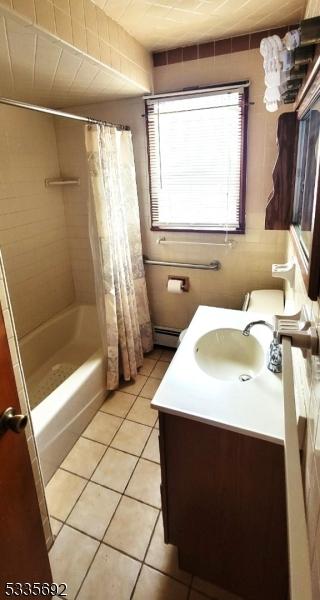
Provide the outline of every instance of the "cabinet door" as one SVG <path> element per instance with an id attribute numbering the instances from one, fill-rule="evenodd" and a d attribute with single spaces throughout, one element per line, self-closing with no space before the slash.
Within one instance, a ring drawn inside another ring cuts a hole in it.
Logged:
<path id="1" fill-rule="evenodd" d="M 285 486 L 283 451 L 281 446 L 245 436 L 187 419 L 165 414 L 160 421 L 160 432 L 164 454 L 163 483 L 166 489 L 165 495 L 168 541 L 178 546 L 180 567 L 212 582 L 222 588 L 250 600 L 285 600 L 288 586 Z"/>
<path id="2" fill-rule="evenodd" d="M 165 434 L 164 432 L 165 428 L 165 419 L 164 415 L 160 411 L 159 416 L 159 438 L 158 436 L 159 444 L 160 457 L 161 473 L 161 483 L 160 488 L 162 508 L 162 514 L 164 534 L 164 540 L 166 544 L 170 542 L 169 528 L 168 517 L 168 507 L 167 488 L 166 467 L 165 444 L 164 446 Z"/>

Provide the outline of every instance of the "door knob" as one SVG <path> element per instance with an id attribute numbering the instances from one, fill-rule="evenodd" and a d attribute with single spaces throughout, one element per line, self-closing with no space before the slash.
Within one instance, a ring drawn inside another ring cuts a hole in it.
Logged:
<path id="1" fill-rule="evenodd" d="M 21 433 L 25 428 L 28 422 L 28 418 L 27 415 L 17 414 L 15 413 L 15 409 L 9 406 L 0 416 L 0 433 L 5 433 L 8 429 L 16 433 Z"/>

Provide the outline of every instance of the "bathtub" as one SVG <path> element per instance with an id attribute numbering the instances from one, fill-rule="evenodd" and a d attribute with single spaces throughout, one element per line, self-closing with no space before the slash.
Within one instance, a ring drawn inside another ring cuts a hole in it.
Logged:
<path id="1" fill-rule="evenodd" d="M 104 400 L 106 393 L 105 379 L 96 307 L 87 305 L 76 305 L 63 311 L 20 340 L 19 344 L 31 409 L 32 422 L 45 485 L 54 473 Z"/>

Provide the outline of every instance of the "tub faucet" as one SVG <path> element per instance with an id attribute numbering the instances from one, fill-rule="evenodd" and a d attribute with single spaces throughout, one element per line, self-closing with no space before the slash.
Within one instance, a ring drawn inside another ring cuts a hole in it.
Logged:
<path id="1" fill-rule="evenodd" d="M 276 373 L 282 373 L 282 353 L 279 341 L 278 336 L 272 325 L 264 320 L 257 320 L 249 323 L 242 332 L 244 336 L 249 336 L 251 329 L 254 325 L 264 325 L 273 331 L 273 338 L 270 345 L 268 356 L 267 367 L 271 372 Z"/>

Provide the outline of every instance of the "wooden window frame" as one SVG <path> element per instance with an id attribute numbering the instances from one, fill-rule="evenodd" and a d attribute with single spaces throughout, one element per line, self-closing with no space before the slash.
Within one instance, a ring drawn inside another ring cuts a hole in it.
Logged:
<path id="1" fill-rule="evenodd" d="M 240 180 L 239 211 L 239 227 L 236 229 L 206 229 L 194 227 L 177 228 L 173 227 L 161 227 L 152 225 L 152 188 L 150 172 L 151 172 L 150 147 L 147 110 L 147 98 L 145 98 L 145 116 L 147 143 L 148 165 L 149 193 L 151 224 L 150 231 L 157 231 L 188 232 L 211 234 L 221 233 L 225 234 L 229 231 L 233 234 L 245 234 L 246 197 L 247 177 L 247 159 L 248 137 L 248 119 L 249 97 L 249 88 L 248 81 L 241 81 L 209 86 L 202 88 L 193 88 L 196 93 L 210 89 L 238 87 L 245 85 L 243 93 L 244 101 L 241 123 L 242 128 L 241 143 Z M 190 92 L 190 88 L 180 90 L 176 92 L 178 94 Z M 167 96 L 164 92 L 163 97 Z"/>

